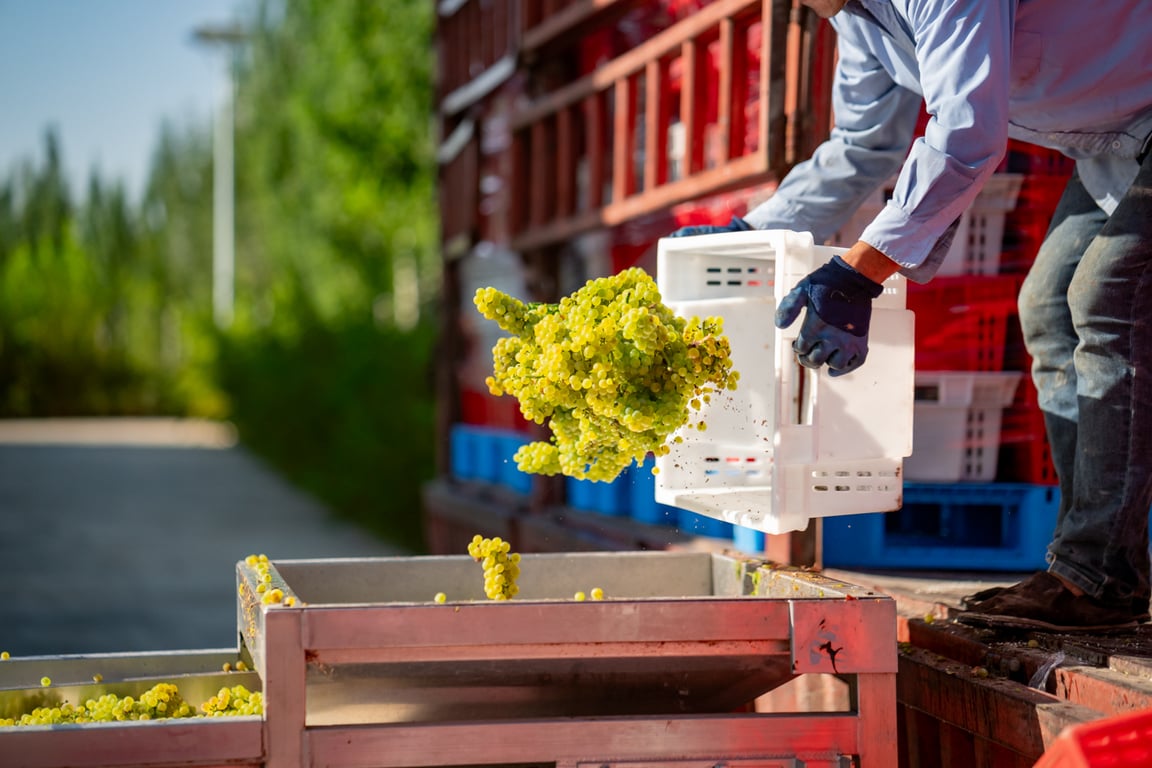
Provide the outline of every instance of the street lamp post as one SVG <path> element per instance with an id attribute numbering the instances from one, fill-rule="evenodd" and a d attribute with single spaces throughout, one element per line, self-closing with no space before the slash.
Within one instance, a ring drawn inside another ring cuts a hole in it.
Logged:
<path id="1" fill-rule="evenodd" d="M 237 25 L 204 24 L 192 31 L 195 42 L 226 50 L 226 92 L 216 116 L 213 145 L 213 259 L 212 282 L 213 314 L 217 327 L 226 328 L 231 325 L 234 313 L 235 273 L 235 222 L 234 141 L 235 61 L 238 48 L 248 38 L 248 34 Z"/>

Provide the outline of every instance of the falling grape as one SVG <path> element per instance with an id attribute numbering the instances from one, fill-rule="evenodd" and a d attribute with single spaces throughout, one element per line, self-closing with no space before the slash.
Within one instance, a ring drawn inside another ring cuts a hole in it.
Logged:
<path id="1" fill-rule="evenodd" d="M 519 575 L 520 554 L 510 552 L 511 545 L 499 537 L 487 538 L 477 534 L 468 545 L 468 554 L 483 565 L 485 594 L 491 600 L 507 600 L 515 596 L 519 590 L 516 581 Z"/>

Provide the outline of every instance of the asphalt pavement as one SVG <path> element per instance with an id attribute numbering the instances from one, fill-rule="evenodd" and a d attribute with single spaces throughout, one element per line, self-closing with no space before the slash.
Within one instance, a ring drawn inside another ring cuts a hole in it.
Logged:
<path id="1" fill-rule="evenodd" d="M 0 649 L 17 656 L 236 648 L 235 563 L 249 554 L 263 553 L 274 559 L 406 555 L 404 551 L 332 516 L 319 502 L 294 488 L 241 445 L 227 425 L 204 422 L 156 419 L 148 420 L 0 420 Z"/>

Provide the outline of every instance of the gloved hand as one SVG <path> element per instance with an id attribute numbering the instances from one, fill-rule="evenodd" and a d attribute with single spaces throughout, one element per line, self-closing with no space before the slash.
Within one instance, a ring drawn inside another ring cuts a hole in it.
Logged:
<path id="1" fill-rule="evenodd" d="M 782 329 L 791 326 L 805 307 L 807 311 L 797 339 L 792 344 L 799 361 L 804 367 L 815 368 L 827 363 L 831 377 L 839 376 L 855 370 L 864 363 L 868 349 L 867 340 L 870 322 L 872 300 L 882 293 L 883 287 L 854 269 L 837 255 L 830 261 L 800 281 L 780 303 L 775 316 L 775 325 Z"/>
<path id="2" fill-rule="evenodd" d="M 755 229 L 741 218 L 734 216 L 728 225 L 695 225 L 683 227 L 670 234 L 669 237 L 682 237 L 729 232 L 750 231 Z"/>

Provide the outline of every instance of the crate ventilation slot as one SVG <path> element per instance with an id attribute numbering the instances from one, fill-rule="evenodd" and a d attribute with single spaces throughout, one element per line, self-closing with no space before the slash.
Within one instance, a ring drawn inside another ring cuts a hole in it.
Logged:
<path id="1" fill-rule="evenodd" d="M 759 287 L 768 284 L 763 277 L 763 270 L 757 266 L 749 266 L 745 267 L 733 266 L 726 267 L 712 266 L 705 269 L 707 274 L 705 284 L 712 287 L 725 286 L 736 286 Z"/>
<path id="2" fill-rule="evenodd" d="M 819 492 L 852 492 L 861 493 L 884 492 L 892 490 L 891 481 L 895 478 L 897 473 L 890 471 L 860 470 L 848 470 L 826 471 L 821 470 L 810 473 L 813 479 L 812 490 Z"/>
<path id="3" fill-rule="evenodd" d="M 708 476 L 717 476 L 721 475 L 734 476 L 744 476 L 757 477 L 763 474 L 762 462 L 758 457 L 752 456 L 743 457 L 735 456 L 708 456 L 704 458 L 705 466 L 704 474 Z"/>

